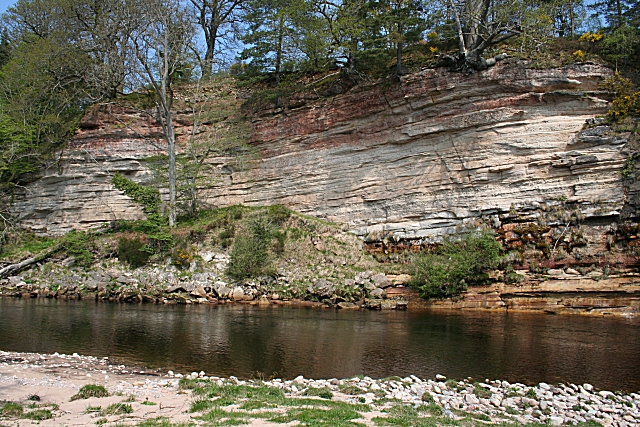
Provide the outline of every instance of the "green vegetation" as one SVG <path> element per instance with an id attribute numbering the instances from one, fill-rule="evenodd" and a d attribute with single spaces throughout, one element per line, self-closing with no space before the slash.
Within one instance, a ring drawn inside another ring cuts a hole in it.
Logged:
<path id="1" fill-rule="evenodd" d="M 11 418 L 17 418 L 28 419 L 36 421 L 41 421 L 53 418 L 53 414 L 52 411 L 58 409 L 58 405 L 54 404 L 41 404 L 35 403 L 36 401 L 32 400 L 32 403 L 26 406 L 31 411 L 26 411 L 24 406 L 19 403 L 13 402 L 0 402 L 0 418 L 6 417 Z"/>
<path id="2" fill-rule="evenodd" d="M 23 418 L 39 421 L 41 421 L 53 418 L 53 414 L 52 414 L 51 410 L 45 409 L 39 409 L 37 410 L 31 411 L 24 414 L 22 417 Z"/>
<path id="3" fill-rule="evenodd" d="M 440 245 L 433 251 L 425 251 L 415 256 L 412 263 L 412 286 L 420 290 L 421 296 L 425 298 L 444 298 L 456 296 L 467 289 L 470 284 L 474 284 L 481 280 L 485 271 L 496 266 L 500 258 L 501 247 L 492 231 L 485 230 L 466 233 L 458 237 L 446 237 Z"/>
<path id="4" fill-rule="evenodd" d="M 474 383 L 474 388 L 473 392 L 478 398 L 482 398 L 486 399 L 490 398 L 492 394 L 490 390 L 489 389 L 482 386 L 478 383 Z"/>
<path id="5" fill-rule="evenodd" d="M 104 386 L 93 384 L 88 384 L 83 386 L 79 389 L 78 393 L 71 397 L 71 401 L 82 399 L 87 399 L 93 397 L 106 397 L 110 395 L 104 387 Z"/>
<path id="6" fill-rule="evenodd" d="M 243 230 L 236 236 L 231 253 L 227 273 L 231 277 L 238 280 L 269 274 L 268 268 L 269 264 L 269 248 L 274 237 L 275 229 L 275 224 L 271 223 L 267 217 L 256 217 L 249 222 L 247 230 Z"/>
<path id="7" fill-rule="evenodd" d="M 141 206 L 144 212 L 148 215 L 157 215 L 161 203 L 160 192 L 155 188 L 150 188 L 134 182 L 126 178 L 120 174 L 116 173 L 113 177 L 111 182 L 115 187 L 123 192 Z"/>
<path id="8" fill-rule="evenodd" d="M 137 268 L 146 265 L 152 252 L 147 245 L 147 242 L 143 236 L 137 236 L 130 238 L 123 236 L 118 241 L 118 255 L 120 260 L 128 264 L 132 268 Z"/>
<path id="9" fill-rule="evenodd" d="M 116 415 L 129 414 L 133 412 L 133 409 L 131 405 L 124 403 L 115 403 L 108 406 L 108 407 L 101 411 L 101 415 L 104 416 Z"/>
<path id="10" fill-rule="evenodd" d="M 3 402 L 0 407 L 0 414 L 3 416 L 18 417 L 22 416 L 24 411 L 23 406 L 17 403 L 13 402 Z"/>
<path id="11" fill-rule="evenodd" d="M 439 418 L 443 415 L 440 407 L 434 404 L 426 405 L 421 405 L 416 408 L 401 404 L 397 404 L 386 410 L 387 417 L 377 417 L 372 420 L 377 426 L 424 427 L 434 427 L 440 425 L 451 425 L 455 423 L 453 421 L 446 418 Z"/>
<path id="12" fill-rule="evenodd" d="M 630 79 L 623 77 L 618 71 L 613 76 L 608 78 L 603 82 L 602 87 L 615 95 L 614 96 L 608 116 L 613 122 L 619 122 L 630 116 L 635 117 L 640 117 L 640 91 L 636 90 L 633 83 Z"/>
<path id="13" fill-rule="evenodd" d="M 328 388 L 324 387 L 325 388 L 308 388 L 303 394 L 306 396 L 317 396 L 323 399 L 332 399 L 333 397 L 333 393 Z"/>

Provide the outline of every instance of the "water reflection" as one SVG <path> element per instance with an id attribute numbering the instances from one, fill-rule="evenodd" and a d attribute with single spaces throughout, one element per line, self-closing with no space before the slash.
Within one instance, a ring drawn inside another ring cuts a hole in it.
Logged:
<path id="1" fill-rule="evenodd" d="M 473 377 L 477 379 L 496 378 L 525 382 L 590 382 L 600 388 L 640 391 L 640 324 L 638 320 L 473 312 L 442 314 L 423 312 L 361 312 L 274 307 L 226 306 L 166 306 L 117 304 L 47 300 L 24 300 L 0 299 L 0 349 L 19 351 L 78 353 L 117 358 L 123 362 L 183 371 L 202 370 L 212 374 L 246 377 L 259 375 L 292 378 L 298 375 L 317 378 L 343 377 L 364 374 L 374 377 L 417 375 L 432 378 L 437 372 L 453 378 Z"/>

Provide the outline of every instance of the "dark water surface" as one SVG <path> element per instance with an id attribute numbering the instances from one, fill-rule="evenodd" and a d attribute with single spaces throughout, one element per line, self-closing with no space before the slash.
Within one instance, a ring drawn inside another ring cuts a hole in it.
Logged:
<path id="1" fill-rule="evenodd" d="M 405 376 L 411 374 L 427 378 L 439 373 L 451 378 L 502 379 L 527 383 L 548 382 L 591 383 L 603 389 L 640 391 L 640 320 L 611 318 L 471 312 L 454 313 L 402 311 L 397 312 L 343 311 L 300 308 L 241 306 L 190 306 L 142 305 L 37 299 L 0 299 L 0 349 L 5 351 L 77 353 L 98 356 L 109 356 L 125 363 L 190 372 L 203 370 L 210 375 L 247 377 L 258 376 L 292 378 L 298 375 L 314 378 L 344 378 L 359 374 L 378 378 L 394 375 Z"/>

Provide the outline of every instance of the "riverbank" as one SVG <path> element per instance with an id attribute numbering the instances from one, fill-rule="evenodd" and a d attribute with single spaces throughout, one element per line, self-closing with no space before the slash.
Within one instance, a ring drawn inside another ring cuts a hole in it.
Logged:
<path id="1" fill-rule="evenodd" d="M 640 317 L 640 274 L 632 272 L 605 275 L 600 269 L 582 273 L 572 268 L 550 269 L 544 274 L 534 274 L 521 269 L 517 274 L 523 279 L 518 283 L 507 284 L 500 282 L 485 286 L 471 287 L 457 298 L 423 300 L 417 291 L 408 286 L 410 276 L 385 274 L 369 270 L 355 273 L 338 284 L 335 279 L 317 279 L 313 283 L 303 285 L 290 281 L 286 276 L 231 282 L 223 274 L 227 259 L 224 254 L 215 254 L 212 259 L 217 259 L 222 266 L 217 270 L 185 274 L 175 269 L 157 267 L 129 270 L 114 262 L 106 267 L 96 267 L 91 271 L 74 270 L 60 265 L 49 265 L 48 271 L 32 270 L 21 275 L 0 280 L 0 297 L 35 298 L 40 297 L 67 300 L 89 300 L 133 303 L 178 304 L 198 304 L 303 305 L 328 308 L 389 310 L 406 309 L 485 310 L 558 314 L 576 314 L 594 316 L 615 316 Z"/>
<path id="2" fill-rule="evenodd" d="M 591 385 L 562 384 L 552 385 L 543 383 L 533 386 L 496 380 L 473 381 L 469 379 L 458 381 L 439 376 L 434 379 L 421 379 L 413 375 L 405 378 L 394 377 L 377 380 L 366 377 L 343 379 L 312 380 L 301 377 L 291 380 L 269 379 L 241 380 L 234 377 L 224 378 L 210 377 L 204 372 L 185 374 L 125 366 L 104 358 L 74 355 L 22 353 L 0 351 L 0 401 L 14 404 L 0 403 L 0 425 L 29 425 L 37 423 L 43 426 L 118 425 L 168 426 L 181 425 L 226 425 L 246 423 L 252 426 L 293 425 L 315 425 L 348 426 L 352 420 L 367 426 L 442 425 L 456 421 L 457 425 L 472 426 L 495 422 L 511 424 L 573 424 L 630 427 L 640 425 L 640 394 L 634 393 L 626 394 L 594 389 Z M 102 385 L 110 395 L 101 397 L 77 398 L 78 391 L 85 385 Z"/>

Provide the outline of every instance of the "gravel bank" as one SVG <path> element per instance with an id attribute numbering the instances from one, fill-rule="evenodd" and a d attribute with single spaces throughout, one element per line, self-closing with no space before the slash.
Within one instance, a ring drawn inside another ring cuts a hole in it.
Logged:
<path id="1" fill-rule="evenodd" d="M 315 390 L 330 391 L 330 400 L 367 408 L 360 422 L 366 425 L 384 425 L 391 408 L 437 408 L 441 417 L 461 421 L 473 418 L 485 423 L 494 422 L 559 425 L 593 422 L 606 426 L 632 427 L 640 425 L 640 395 L 636 393 L 625 394 L 596 389 L 588 384 L 540 384 L 533 386 L 497 380 L 480 382 L 450 380 L 442 376 L 431 379 L 421 379 L 413 375 L 405 378 L 394 377 L 383 379 L 362 378 L 313 380 L 300 377 L 294 379 L 246 380 L 208 376 L 203 371 L 186 374 L 128 367 L 113 363 L 107 358 L 73 355 L 22 353 L 0 351 L 0 400 L 24 404 L 26 414 L 31 409 L 50 408 L 52 418 L 38 421 L 8 416 L 0 417 L 0 425 L 30 425 L 37 422 L 44 426 L 65 425 L 136 425 L 149 420 L 167 420 L 168 425 L 183 423 L 206 424 L 200 411 L 193 411 L 193 403 L 202 397 L 197 395 L 194 386 L 225 388 L 229 386 L 264 387 L 281 390 L 288 399 L 306 399 Z M 109 397 L 70 401 L 71 397 L 85 384 L 101 384 L 110 392 Z M 106 414 L 88 409 L 106 406 L 126 401 L 132 411 L 127 414 Z M 245 420 L 252 426 L 279 425 L 263 418 Z M 229 402 L 228 407 L 233 409 L 238 402 Z M 28 400 L 38 395 L 39 401 Z"/>

